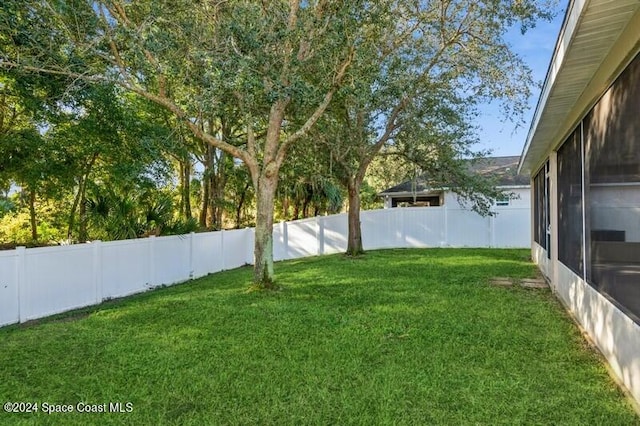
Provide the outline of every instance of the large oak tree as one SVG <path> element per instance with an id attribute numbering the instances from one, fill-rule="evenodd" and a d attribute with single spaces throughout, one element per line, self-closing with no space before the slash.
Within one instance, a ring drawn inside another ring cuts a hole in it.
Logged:
<path id="1" fill-rule="evenodd" d="M 287 155 L 288 148 L 302 138 L 321 116 L 339 87 L 352 60 L 361 25 L 374 25 L 379 7 L 372 1 L 232 1 L 222 2 L 200 1 L 42 1 L 33 2 L 9 1 L 4 5 L 0 21 L 1 67 L 66 76 L 72 81 L 112 82 L 162 106 L 176 116 L 196 137 L 242 161 L 248 169 L 257 195 L 257 206 L 254 280 L 258 285 L 269 286 L 273 279 L 272 235 L 274 197 L 278 181 L 278 173 Z M 229 103 L 235 104 L 246 127 L 246 143 L 238 147 L 209 132 L 204 120 Z M 287 117 L 296 115 L 296 128 Z"/>
<path id="2" fill-rule="evenodd" d="M 348 254 L 357 254 L 363 251 L 359 217 L 361 188 L 369 165 L 380 152 L 390 153 L 417 164 L 439 182 L 446 182 L 462 195 L 472 200 L 475 208 L 484 213 L 497 193 L 490 183 L 468 174 L 468 158 L 485 154 L 472 152 L 475 136 L 471 124 L 481 103 L 495 101 L 502 105 L 505 118 L 518 120 L 526 107 L 533 83 L 530 71 L 522 59 L 514 53 L 505 36 L 510 27 L 517 25 L 524 31 L 539 19 L 549 17 L 552 9 L 545 2 L 456 0 L 421 1 L 403 1 L 393 5 L 393 24 L 384 26 L 385 32 L 369 39 L 358 46 L 347 77 L 358 83 L 342 88 L 317 129 L 316 138 L 323 142 L 335 165 L 336 172 L 348 193 Z"/>

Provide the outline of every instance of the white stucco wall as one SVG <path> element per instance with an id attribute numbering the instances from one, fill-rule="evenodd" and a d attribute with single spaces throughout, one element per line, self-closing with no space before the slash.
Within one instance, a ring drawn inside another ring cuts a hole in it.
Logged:
<path id="1" fill-rule="evenodd" d="M 558 261 L 556 267 L 556 279 L 554 283 L 554 288 L 559 298 L 584 329 L 605 357 L 610 365 L 613 372 L 630 392 L 636 401 L 640 401 L 640 326 L 627 316 L 605 297 L 590 286 L 568 268 Z"/>
<path id="2" fill-rule="evenodd" d="M 547 279 L 551 279 L 552 270 L 551 269 L 551 260 L 547 256 L 547 251 L 541 246 L 534 241 L 532 243 L 532 260 L 539 268 L 542 273 Z"/>

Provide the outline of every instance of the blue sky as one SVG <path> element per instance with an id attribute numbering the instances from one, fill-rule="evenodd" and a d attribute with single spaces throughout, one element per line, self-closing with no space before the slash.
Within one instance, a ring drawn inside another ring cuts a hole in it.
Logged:
<path id="1" fill-rule="evenodd" d="M 512 47 L 525 61 L 532 70 L 534 79 L 539 85 L 532 88 L 532 95 L 529 101 L 529 108 L 524 117 L 524 124 L 518 128 L 511 122 L 503 122 L 497 104 L 487 104 L 481 110 L 481 115 L 476 122 L 479 127 L 479 142 L 475 147 L 479 149 L 491 149 L 494 156 L 520 155 L 522 151 L 540 92 L 553 52 L 558 34 L 563 20 L 566 1 L 557 7 L 557 14 L 551 22 L 541 21 L 524 35 L 521 34 L 519 28 L 515 28 L 508 33 L 508 40 Z"/>

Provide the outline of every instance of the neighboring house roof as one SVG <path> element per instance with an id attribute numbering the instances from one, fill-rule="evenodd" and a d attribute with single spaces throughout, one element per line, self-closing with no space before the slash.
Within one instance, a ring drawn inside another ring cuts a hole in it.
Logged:
<path id="1" fill-rule="evenodd" d="M 517 174 L 517 170 L 520 156 L 505 156 L 503 157 L 490 157 L 469 161 L 469 168 L 471 172 L 480 175 L 495 178 L 497 187 L 518 186 L 526 186 L 530 185 L 529 177 Z M 414 180 L 408 180 L 385 190 L 380 193 L 381 196 L 394 194 L 411 193 L 420 192 L 444 188 L 453 186 L 449 183 L 445 182 L 439 183 L 435 182 L 429 176 L 425 174 Z"/>
<path id="2" fill-rule="evenodd" d="M 519 167 L 521 172 L 535 172 L 550 151 L 560 144 L 573 130 L 582 117 L 582 113 L 589 108 L 613 81 L 621 69 L 620 65 L 630 60 L 640 38 L 638 30 L 640 23 L 640 2 L 636 0 L 572 0 L 568 7 L 565 18 L 546 77 L 523 151 Z"/>

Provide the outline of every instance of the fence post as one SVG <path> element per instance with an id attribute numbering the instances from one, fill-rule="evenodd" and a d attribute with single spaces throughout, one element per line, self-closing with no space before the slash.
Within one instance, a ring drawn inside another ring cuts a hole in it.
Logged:
<path id="1" fill-rule="evenodd" d="M 25 322 L 28 315 L 27 309 L 29 293 L 28 295 L 26 269 L 25 259 L 26 255 L 26 247 L 22 246 L 18 246 L 16 249 L 17 258 L 16 267 L 17 276 L 18 296 L 18 311 L 19 323 Z"/>
<path id="2" fill-rule="evenodd" d="M 149 267 L 148 276 L 148 282 L 147 287 L 151 288 L 155 286 L 155 242 L 156 236 L 151 234 L 148 238 L 148 258 L 149 256 L 148 263 Z"/>
<path id="3" fill-rule="evenodd" d="M 95 241 L 91 242 L 93 262 L 93 276 L 95 292 L 95 296 L 96 304 L 100 304 L 103 299 L 102 276 L 102 253 L 101 247 L 102 243 L 99 239 Z"/>
<path id="4" fill-rule="evenodd" d="M 190 240 L 189 255 L 189 278 L 190 280 L 194 278 L 194 244 L 195 234 L 194 232 L 190 232 L 189 236 Z"/>

